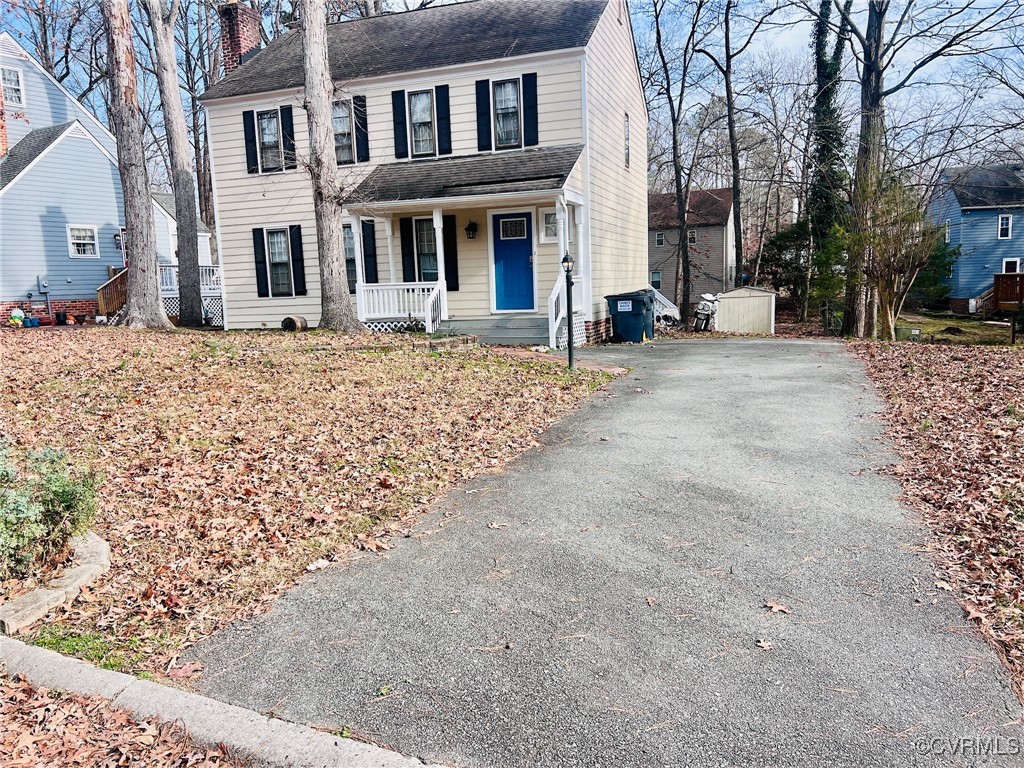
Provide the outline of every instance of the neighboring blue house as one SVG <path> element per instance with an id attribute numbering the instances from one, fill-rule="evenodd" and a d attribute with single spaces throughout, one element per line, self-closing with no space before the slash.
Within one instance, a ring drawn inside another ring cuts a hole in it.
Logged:
<path id="1" fill-rule="evenodd" d="M 948 169 L 942 176 L 944 193 L 931 205 L 932 217 L 944 230 L 946 242 L 962 249 L 947 282 L 951 287 L 950 306 L 955 312 L 968 313 L 972 299 L 976 299 L 993 287 L 993 275 L 1024 271 L 1024 163 L 1013 164 L 973 166 Z"/>
<path id="2" fill-rule="evenodd" d="M 80 316 L 97 314 L 97 289 L 110 278 L 110 269 L 124 267 L 122 248 L 123 205 L 115 139 L 110 132 L 35 61 L 8 32 L 0 33 L 0 80 L 2 84 L 0 131 L 0 323 L 5 322 L 12 308 L 30 306 L 36 315 L 66 311 Z M 153 205 L 164 298 L 169 314 L 177 314 L 176 229 L 172 196 L 155 194 Z M 207 229 L 199 238 L 204 294 L 209 297 L 208 310 L 216 322 L 222 310 L 219 269 L 210 265 L 210 234 Z"/>

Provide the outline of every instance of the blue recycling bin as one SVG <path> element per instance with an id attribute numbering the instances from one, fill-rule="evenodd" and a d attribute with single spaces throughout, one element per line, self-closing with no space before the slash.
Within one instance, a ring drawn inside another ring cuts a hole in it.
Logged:
<path id="1" fill-rule="evenodd" d="M 606 296 L 612 321 L 612 340 L 616 342 L 624 342 L 641 343 L 654 337 L 654 293 L 648 290 Z"/>

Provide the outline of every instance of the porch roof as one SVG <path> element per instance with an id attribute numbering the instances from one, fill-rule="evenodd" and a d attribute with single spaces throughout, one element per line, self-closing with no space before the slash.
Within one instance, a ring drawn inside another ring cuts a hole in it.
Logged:
<path id="1" fill-rule="evenodd" d="M 446 198 L 491 197 L 498 195 L 561 190 L 584 149 L 582 144 L 557 147 L 395 163 L 379 166 L 346 198 L 346 205 L 356 207 L 377 203 L 400 203 L 414 201 L 438 201 Z"/>

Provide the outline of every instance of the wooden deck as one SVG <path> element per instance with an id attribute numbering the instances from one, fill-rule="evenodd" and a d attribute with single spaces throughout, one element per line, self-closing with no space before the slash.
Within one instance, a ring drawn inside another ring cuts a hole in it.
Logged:
<path id="1" fill-rule="evenodd" d="M 995 274 L 994 279 L 994 305 L 998 310 L 1011 311 L 1017 311 L 1024 310 L 1024 273 L 1008 273 L 1006 274 Z"/>

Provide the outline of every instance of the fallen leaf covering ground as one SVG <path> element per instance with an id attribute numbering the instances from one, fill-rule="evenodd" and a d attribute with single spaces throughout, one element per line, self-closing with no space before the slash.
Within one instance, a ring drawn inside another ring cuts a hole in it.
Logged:
<path id="1" fill-rule="evenodd" d="M 892 470 L 903 485 L 904 501 L 919 511 L 934 534 L 931 545 L 939 570 L 935 588 L 957 591 L 970 620 L 976 624 L 1004 657 L 1020 694 L 1024 680 L 1024 349 L 923 344 L 855 342 L 852 347 L 865 363 L 869 377 L 885 401 L 889 432 L 903 461 Z"/>
<path id="2" fill-rule="evenodd" d="M 121 329 L 0 333 L 4 375 L 0 387 L 0 433 L 21 451 L 46 446 L 61 448 L 102 475 L 97 531 L 111 543 L 113 570 L 28 639 L 108 668 L 164 674 L 181 681 L 200 671 L 177 668 L 174 658 L 183 648 L 232 621 L 262 611 L 314 561 L 339 559 L 354 546 L 375 551 L 388 548 L 388 537 L 407 531 L 413 516 L 454 483 L 496 469 L 535 443 L 539 434 L 575 407 L 606 375 L 498 355 L 482 349 L 436 353 L 355 351 L 350 346 L 369 342 L 327 334 L 133 332 Z"/>
<path id="3" fill-rule="evenodd" d="M 221 749 L 202 749 L 194 745 L 187 733 L 177 724 L 139 721 L 129 712 L 113 708 L 104 699 L 80 697 L 36 687 L 22 680 L 0 679 L 0 763 L 7 768 L 53 768 L 57 766 L 88 766 L 92 768 L 127 766 L 142 768 L 186 768 L 204 766 L 223 766 L 227 768 L 240 768 L 244 763 L 232 759 Z"/>

